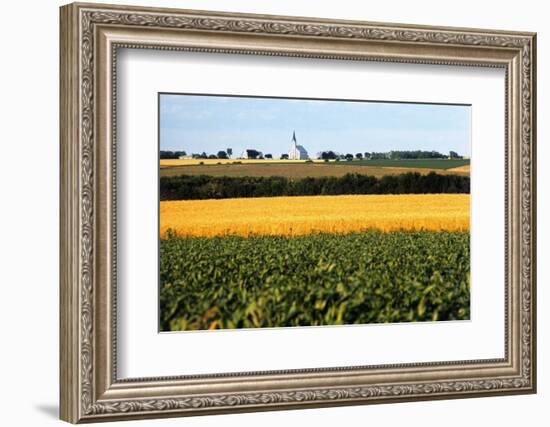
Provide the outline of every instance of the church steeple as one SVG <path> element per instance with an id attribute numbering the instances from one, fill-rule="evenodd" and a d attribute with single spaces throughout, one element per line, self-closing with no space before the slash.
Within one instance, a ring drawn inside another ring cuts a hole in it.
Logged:
<path id="1" fill-rule="evenodd" d="M 303 146 L 297 144 L 297 140 L 295 130 L 293 130 L 292 140 L 292 144 L 289 151 L 288 158 L 288 159 L 293 160 L 306 160 L 309 158 L 307 152 Z"/>

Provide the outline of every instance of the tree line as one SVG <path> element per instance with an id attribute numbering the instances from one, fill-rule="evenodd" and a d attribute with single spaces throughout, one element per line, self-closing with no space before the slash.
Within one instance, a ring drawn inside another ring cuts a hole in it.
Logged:
<path id="1" fill-rule="evenodd" d="M 325 160 L 345 160 L 350 161 L 354 159 L 360 160 L 364 159 L 369 160 L 392 159 L 392 160 L 415 159 L 444 159 L 448 158 L 457 159 L 463 158 L 456 151 L 450 151 L 448 155 L 435 151 L 409 150 L 395 150 L 387 152 L 365 152 L 341 154 L 331 150 L 318 153 L 319 158 Z M 232 148 L 218 151 L 217 154 L 209 154 L 205 152 L 199 153 L 193 153 L 189 156 L 195 159 L 227 159 L 231 157 L 233 153 Z M 178 151 L 160 150 L 160 159 L 177 159 L 183 156 L 187 156 L 186 151 Z M 248 159 L 273 159 L 273 155 L 269 153 L 265 154 L 255 149 L 246 149 Z M 289 159 L 289 155 L 284 153 L 280 155 L 280 159 Z"/>
<path id="2" fill-rule="evenodd" d="M 185 156 L 186 155 L 186 151 L 173 151 L 161 150 L 159 154 L 160 159 L 177 159 L 181 156 Z"/>
<path id="3" fill-rule="evenodd" d="M 226 149 L 218 151 L 217 154 L 207 154 L 206 152 L 198 153 L 193 153 L 189 156 L 194 159 L 228 159 L 233 153 L 231 148 Z M 187 151 L 179 151 L 161 150 L 159 154 L 160 159 L 177 159 L 187 156 Z"/>
<path id="4" fill-rule="evenodd" d="M 372 176 L 353 173 L 338 177 L 308 177 L 296 179 L 275 176 L 259 177 L 237 177 L 198 175 L 185 175 L 166 177 L 160 177 L 160 200 L 211 199 L 261 197 L 319 195 L 368 194 L 391 194 L 452 193 L 470 193 L 470 178 L 466 176 L 437 174 L 433 172 L 423 175 L 417 172 L 408 172 L 397 175 L 386 175 L 380 178 Z"/>
<path id="5" fill-rule="evenodd" d="M 361 152 L 353 154 L 352 153 L 342 154 L 330 150 L 319 153 L 318 158 L 325 160 L 346 160 L 350 161 L 354 159 L 360 160 L 364 159 L 369 160 L 392 159 L 393 160 L 416 159 L 445 159 L 449 158 L 458 159 L 463 158 L 456 151 L 450 151 L 448 155 L 435 151 L 411 150 L 394 150 L 387 152 Z"/>

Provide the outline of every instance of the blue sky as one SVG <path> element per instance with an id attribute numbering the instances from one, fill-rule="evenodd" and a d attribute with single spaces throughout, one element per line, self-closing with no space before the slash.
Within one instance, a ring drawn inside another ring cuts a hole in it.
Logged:
<path id="1" fill-rule="evenodd" d="M 301 100 L 278 98 L 257 98 L 217 96 L 160 94 L 160 150 L 184 150 L 188 153 L 216 153 L 229 147 L 233 149 L 234 157 L 249 147 L 272 155 L 276 158 L 289 150 L 294 129 L 299 144 L 304 146 L 311 157 L 322 150 L 331 150 L 342 153 L 373 152 L 384 152 L 392 150 L 435 150 L 446 154 L 451 150 L 470 156 L 470 106 L 401 103 L 355 102 L 320 100 Z"/>

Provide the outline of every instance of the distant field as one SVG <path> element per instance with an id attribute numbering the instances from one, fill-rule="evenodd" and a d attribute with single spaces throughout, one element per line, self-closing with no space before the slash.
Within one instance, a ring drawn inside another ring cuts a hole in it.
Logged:
<path id="1" fill-rule="evenodd" d="M 281 163 L 293 164 L 306 162 L 306 160 L 292 160 L 270 159 L 160 159 L 160 167 L 183 166 L 189 166 L 202 164 L 207 165 L 216 165 L 219 163 L 224 164 L 232 164 L 236 162 L 244 164 L 258 164 Z M 315 162 L 322 162 L 322 160 L 312 160 Z"/>
<path id="2" fill-rule="evenodd" d="M 449 169 L 448 168 L 448 172 L 457 173 L 465 173 L 470 174 L 470 164 L 468 164 L 466 165 L 457 167 Z"/>
<path id="3" fill-rule="evenodd" d="M 471 164 L 469 159 L 416 159 L 394 160 L 387 159 L 371 160 L 357 160 L 355 159 L 351 161 L 341 160 L 337 162 L 333 160 L 327 162 L 333 165 L 343 166 L 348 164 L 367 166 L 428 168 L 437 169 L 447 169 Z M 322 163 L 326 164 L 325 160 L 313 159 L 308 161 L 304 160 L 261 159 L 165 159 L 161 159 L 160 164 L 161 168 L 179 166 L 203 166 L 218 165 L 251 164 L 258 165 L 281 164 L 289 164 L 318 163 Z"/>
<path id="4" fill-rule="evenodd" d="M 331 176 L 340 177 L 350 173 L 355 173 L 380 177 L 386 175 L 394 175 L 409 172 L 417 172 L 424 174 L 431 172 L 446 174 L 469 175 L 469 160 L 422 160 L 400 161 L 360 161 L 320 162 L 306 163 L 302 161 L 289 162 L 285 161 L 244 161 L 240 165 L 235 163 L 194 165 L 177 165 L 178 160 L 162 160 L 160 166 L 160 176 L 192 175 L 229 176 L 279 176 L 291 178 Z"/>
<path id="5" fill-rule="evenodd" d="M 394 167 L 440 169 L 445 170 L 462 166 L 469 165 L 471 160 L 467 159 L 413 159 L 399 160 L 382 159 L 378 160 L 355 160 L 351 163 L 367 166 Z M 342 164 L 342 160 L 341 162 L 335 162 L 335 164 Z"/>

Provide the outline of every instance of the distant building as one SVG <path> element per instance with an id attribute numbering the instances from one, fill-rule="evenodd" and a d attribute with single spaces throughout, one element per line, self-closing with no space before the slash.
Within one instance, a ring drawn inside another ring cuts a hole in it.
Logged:
<path id="1" fill-rule="evenodd" d="M 178 159 L 191 159 L 193 158 L 192 155 L 182 155 L 178 156 Z"/>
<path id="2" fill-rule="evenodd" d="M 293 132 L 292 143 L 293 143 L 290 150 L 288 154 L 290 160 L 305 160 L 310 159 L 306 150 L 302 145 L 298 145 L 297 142 L 295 131 Z"/>

